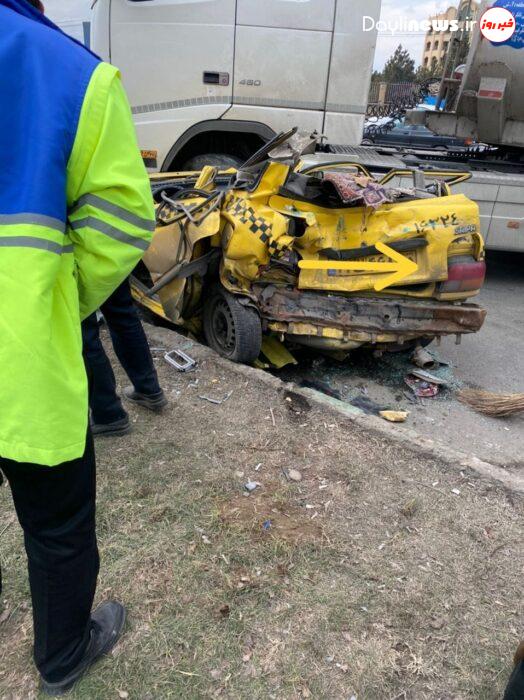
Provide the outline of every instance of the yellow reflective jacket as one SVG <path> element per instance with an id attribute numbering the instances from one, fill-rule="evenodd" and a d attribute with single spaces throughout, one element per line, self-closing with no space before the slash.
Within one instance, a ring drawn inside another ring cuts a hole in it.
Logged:
<path id="1" fill-rule="evenodd" d="M 154 211 L 148 177 L 139 152 L 129 106 L 116 68 L 97 61 L 79 92 L 82 96 L 72 146 L 65 161 L 64 199 L 67 210 L 67 223 L 24 205 L 25 211 L 5 214 L 0 207 L 0 457 L 51 466 L 80 457 L 84 453 L 88 416 L 87 381 L 82 357 L 81 320 L 98 308 L 131 271 L 148 247 L 154 226 Z M 33 178 L 52 177 L 64 152 L 55 149 L 44 164 L 33 158 Z M 65 143 L 74 116 L 59 104 Z M 33 105 L 35 129 L 27 131 L 25 142 L 29 149 L 39 127 L 38 103 Z M 45 132 L 35 153 L 45 152 L 48 143 Z M 25 182 L 16 182 L 16 188 L 26 188 Z M 53 106 L 42 103 L 43 110 Z M 52 40 L 45 34 L 44 43 Z"/>

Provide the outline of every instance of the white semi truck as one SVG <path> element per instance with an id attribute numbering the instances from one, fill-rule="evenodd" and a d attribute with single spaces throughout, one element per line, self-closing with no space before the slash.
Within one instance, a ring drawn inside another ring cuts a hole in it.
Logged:
<path id="1" fill-rule="evenodd" d="M 145 153 L 147 165 L 162 170 L 198 169 L 206 164 L 227 165 L 240 164 L 277 132 L 299 125 L 301 129 L 327 134 L 332 143 L 359 144 L 361 140 L 376 42 L 376 31 L 363 31 L 362 15 L 379 18 L 381 0 L 98 0 L 93 7 L 91 45 L 94 51 L 120 68 L 135 118 L 140 146 Z"/>
<path id="2" fill-rule="evenodd" d="M 276 133 L 296 126 L 326 135 L 330 145 L 323 157 L 329 160 L 358 161 L 375 172 L 404 167 L 428 166 L 425 154 L 360 147 L 376 43 L 376 31 L 363 31 L 363 16 L 379 18 L 381 0 L 95 0 L 91 18 L 91 45 L 94 51 L 120 68 L 131 103 L 140 144 L 147 165 L 154 171 L 195 170 L 207 165 L 238 166 Z M 482 39 L 477 29 L 456 104 L 452 111 L 419 114 L 413 118 L 428 119 L 429 127 L 440 133 L 470 137 L 501 147 L 521 148 L 524 134 L 524 49 L 494 46 Z M 472 179 L 456 187 L 479 204 L 483 234 L 487 248 L 524 252 L 524 166 L 503 162 L 472 163 Z M 470 164 L 458 161 L 454 167 L 467 169 Z M 524 0 L 506 0 L 522 6 Z M 434 163 L 437 169 L 450 163 Z"/>

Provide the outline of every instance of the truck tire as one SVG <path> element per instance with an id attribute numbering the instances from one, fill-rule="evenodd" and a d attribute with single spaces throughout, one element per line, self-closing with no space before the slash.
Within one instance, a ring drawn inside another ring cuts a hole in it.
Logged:
<path id="1" fill-rule="evenodd" d="M 243 162 L 241 159 L 231 155 L 222 153 L 209 153 L 207 154 L 197 155 L 190 158 L 185 162 L 181 168 L 184 171 L 200 171 L 207 165 L 219 167 L 220 169 L 225 170 L 232 168 L 238 168 Z"/>
<path id="2" fill-rule="evenodd" d="M 204 305 L 203 314 L 203 329 L 205 338 L 209 346 L 222 356 L 237 363 L 252 363 L 259 355 L 262 343 L 262 329 L 259 315 L 252 307 L 243 305 L 238 298 L 220 286 L 214 286 L 211 291 Z"/>

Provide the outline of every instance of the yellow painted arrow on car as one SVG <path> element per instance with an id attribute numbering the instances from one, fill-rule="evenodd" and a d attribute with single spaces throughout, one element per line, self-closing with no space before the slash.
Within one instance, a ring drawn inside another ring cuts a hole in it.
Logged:
<path id="1" fill-rule="evenodd" d="M 380 291 L 389 286 L 402 280 L 417 271 L 418 264 L 393 249 L 384 243 L 378 241 L 374 247 L 380 252 L 392 259 L 393 262 L 377 262 L 354 260 L 356 261 L 335 261 L 327 260 L 323 261 L 313 260 L 303 260 L 299 261 L 299 268 L 306 270 L 339 270 L 372 272 L 379 273 L 392 272 L 392 274 L 375 282 L 374 289 Z"/>

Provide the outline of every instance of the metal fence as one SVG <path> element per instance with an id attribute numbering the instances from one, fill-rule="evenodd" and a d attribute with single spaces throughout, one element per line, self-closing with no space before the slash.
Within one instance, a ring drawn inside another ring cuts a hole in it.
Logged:
<path id="1" fill-rule="evenodd" d="M 372 116 L 379 117 L 392 115 L 404 110 L 413 108 L 421 101 L 425 99 L 429 91 L 429 85 L 411 82 L 389 83 L 381 81 L 375 81 L 371 83 L 369 94 L 367 112 L 367 117 Z"/>

